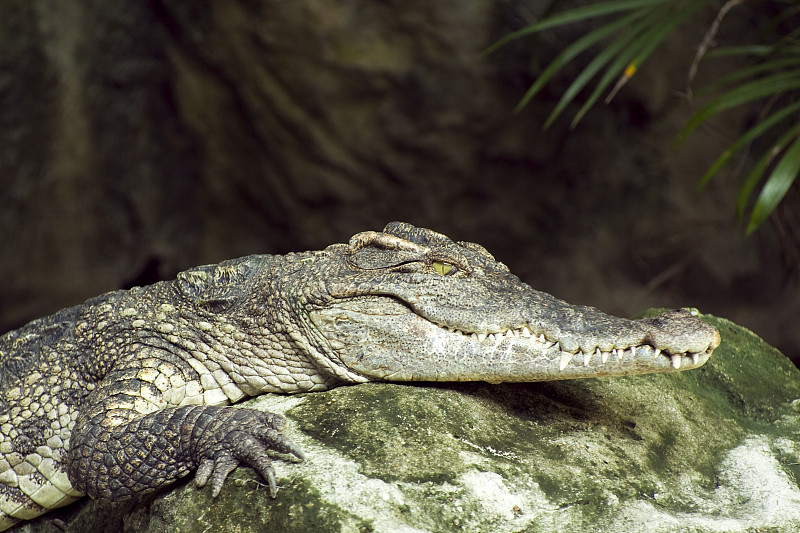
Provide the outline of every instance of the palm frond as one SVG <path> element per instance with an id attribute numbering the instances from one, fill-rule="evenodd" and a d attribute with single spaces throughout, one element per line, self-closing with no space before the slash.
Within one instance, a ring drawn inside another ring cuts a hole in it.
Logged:
<path id="1" fill-rule="evenodd" d="M 511 41 L 549 29 L 619 12 L 642 8 L 651 5 L 669 2 L 671 0 L 618 0 L 606 2 L 595 3 L 551 16 L 508 35 L 498 40 L 484 51 L 483 56 L 490 54 Z"/>
<path id="2" fill-rule="evenodd" d="M 535 97 L 553 76 L 576 57 L 602 40 L 635 22 L 637 18 L 641 17 L 641 13 L 637 11 L 612 23 L 605 25 L 590 32 L 563 50 L 536 79 L 515 108 L 515 114 L 528 104 L 531 99 Z"/>
<path id="3" fill-rule="evenodd" d="M 732 157 L 742 149 L 754 141 L 763 134 L 773 127 L 788 119 L 794 114 L 800 112 L 800 101 L 789 105 L 770 115 L 734 141 L 718 158 L 700 180 L 698 188 L 704 187 L 717 172 L 727 164 Z"/>
<path id="4" fill-rule="evenodd" d="M 800 124 L 797 124 L 782 135 L 754 164 L 743 185 L 738 196 L 736 207 L 736 212 L 739 217 L 743 216 L 750 198 L 757 185 L 761 180 L 775 160 L 783 153 L 787 145 L 793 141 L 800 133 Z"/>
<path id="5" fill-rule="evenodd" d="M 800 137 L 798 133 L 799 128 L 795 128 L 795 138 L 791 145 L 783 154 L 771 173 L 762 189 L 760 194 L 756 201 L 746 230 L 749 234 L 759 227 L 776 208 L 800 173 Z"/>
<path id="6" fill-rule="evenodd" d="M 651 15 L 640 24 L 638 28 L 631 28 L 630 33 L 640 32 L 637 38 L 627 46 L 623 48 L 598 82 L 594 90 L 573 119 L 571 123 L 573 129 L 581 119 L 597 101 L 610 85 L 612 81 L 623 75 L 625 81 L 632 76 L 622 73 L 633 72 L 638 69 L 673 30 L 698 10 L 703 5 L 696 1 L 680 7 L 673 13 L 668 12 L 675 6 L 665 4 L 664 9 L 653 9 Z"/>
<path id="7" fill-rule="evenodd" d="M 765 181 L 752 209 L 747 228 L 749 234 L 771 214 L 800 173 L 800 125 L 796 119 L 800 109 L 800 25 L 792 24 L 790 18 L 797 13 L 790 2 L 781 3 L 776 15 L 761 24 L 774 38 L 772 43 L 748 43 L 709 51 L 720 24 L 730 10 L 743 0 L 728 0 L 718 9 L 716 19 L 709 27 L 689 70 L 688 94 L 693 94 L 691 87 L 699 62 L 721 57 L 742 57 L 747 63 L 704 87 L 697 95 L 709 101 L 693 114 L 677 137 L 681 142 L 710 118 L 727 110 L 764 101 L 763 118 L 740 136 L 718 157 L 699 181 L 698 189 L 704 187 L 735 155 L 768 133 L 780 137 L 753 165 L 741 188 L 736 208 L 738 215 L 743 214 L 758 184 Z M 543 124 L 546 130 L 602 71 L 590 93 L 570 122 L 573 129 L 605 93 L 607 103 L 677 27 L 703 9 L 715 4 L 714 0 L 613 0 L 599 2 L 546 17 L 499 40 L 486 50 L 487 55 L 510 41 L 569 24 L 607 17 L 612 19 L 593 29 L 564 49 L 540 74 L 516 106 L 515 112 L 522 110 L 568 63 L 605 41 L 605 46 L 596 53 L 569 84 Z"/>

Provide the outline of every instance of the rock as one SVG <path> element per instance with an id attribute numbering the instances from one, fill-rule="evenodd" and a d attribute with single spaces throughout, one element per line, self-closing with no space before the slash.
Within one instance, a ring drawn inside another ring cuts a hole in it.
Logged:
<path id="1" fill-rule="evenodd" d="M 307 452 L 307 461 L 277 460 L 279 497 L 271 500 L 261 479 L 249 467 L 235 470 L 217 500 L 188 480 L 136 508 L 116 508 L 89 500 L 23 527 L 21 531 L 54 531 L 53 519 L 68 522 L 67 532 L 257 531 L 380 532 L 467 531 L 675 532 L 728 533 L 761 530 L 793 532 L 800 530 L 800 442 L 800 413 L 793 407 L 800 403 L 800 372 L 782 354 L 748 330 L 724 319 L 706 316 L 721 332 L 723 343 L 702 369 L 676 374 L 525 384 L 370 384 L 338 388 L 327 392 L 292 396 L 262 396 L 241 405 L 285 414 L 290 419 L 286 433 Z"/>

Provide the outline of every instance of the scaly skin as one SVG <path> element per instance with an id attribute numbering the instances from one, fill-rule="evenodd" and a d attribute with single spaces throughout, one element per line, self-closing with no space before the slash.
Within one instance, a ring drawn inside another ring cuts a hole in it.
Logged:
<path id="1" fill-rule="evenodd" d="M 364 232 L 321 251 L 279 256 L 252 256 L 182 272 L 175 281 L 106 294 L 0 336 L 0 531 L 85 495 L 112 500 L 131 499 L 159 489 L 195 470 L 199 487 L 209 483 L 217 496 L 227 475 L 242 462 L 255 467 L 269 483 L 272 496 L 276 494 L 275 474 L 267 453 L 270 449 L 303 459 L 303 453 L 280 434 L 285 421 L 276 415 L 226 406 L 251 395 L 325 390 L 336 385 L 374 381 L 458 381 L 521 382 L 684 370 L 701 366 L 719 344 L 718 331 L 684 311 L 674 311 L 653 319 L 632 321 L 607 315 L 593 308 L 571 305 L 528 287 L 478 244 L 454 242 L 439 233 L 394 222 L 382 232 Z"/>

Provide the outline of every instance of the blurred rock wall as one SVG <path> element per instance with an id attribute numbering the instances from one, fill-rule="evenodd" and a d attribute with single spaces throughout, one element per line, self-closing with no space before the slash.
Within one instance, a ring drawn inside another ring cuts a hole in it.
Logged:
<path id="1" fill-rule="evenodd" d="M 125 0 L 7 0 L 0 5 L 0 322 L 2 331 L 105 291 L 172 277 L 180 269 L 250 253 L 273 253 L 318 248 L 398 218 L 483 244 L 525 280 L 564 299 L 628 316 L 650 306 L 695 306 L 745 324 L 790 354 L 800 354 L 800 296 L 781 256 L 785 238 L 767 226 L 747 240 L 731 215 L 738 183 L 721 179 L 698 195 L 694 185 L 730 137 L 719 134 L 743 128 L 747 114 L 729 116 L 676 151 L 672 140 L 688 113 L 679 103 L 688 60 L 714 14 L 696 20 L 646 64 L 610 105 L 597 108 L 572 132 L 565 119 L 545 133 L 540 126 L 570 78 L 557 81 L 520 115 L 510 113 L 537 71 L 585 29 L 574 28 L 511 44 L 485 59 L 479 53 L 494 40 L 534 20 L 544 6 L 536 1 L 494 0 L 443 1 L 241 0 L 228 2 Z"/>

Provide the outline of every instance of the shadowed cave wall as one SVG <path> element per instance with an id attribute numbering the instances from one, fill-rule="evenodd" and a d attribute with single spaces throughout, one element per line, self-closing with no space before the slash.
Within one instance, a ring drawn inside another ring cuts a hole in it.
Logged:
<path id="1" fill-rule="evenodd" d="M 519 115 L 510 112 L 537 73 L 586 28 L 571 28 L 511 44 L 485 59 L 479 53 L 498 38 L 536 19 L 544 3 L 507 0 L 442 1 L 273 1 L 191 2 L 118 0 L 6 1 L 0 8 L 0 332 L 108 290 L 170 278 L 184 268 L 252 253 L 280 253 L 319 248 L 396 219 L 436 229 L 454 238 L 482 243 L 525 281 L 570 302 L 592 305 L 622 316 L 653 306 L 693 306 L 747 325 L 789 355 L 800 356 L 800 297 L 796 275 L 797 211 L 784 207 L 776 218 L 747 239 L 732 213 L 739 181 L 719 178 L 699 194 L 696 182 L 730 139 L 753 119 L 748 110 L 725 116 L 676 149 L 673 138 L 690 111 L 681 101 L 688 61 L 715 13 L 683 26 L 608 106 L 595 108 L 573 132 L 564 119 L 544 133 L 540 126 L 570 79 L 559 79 Z M 747 12 L 734 15 L 720 38 L 747 28 Z M 713 79 L 725 64 L 701 69 L 700 78 Z M 794 191 L 784 204 L 799 205 Z"/>

